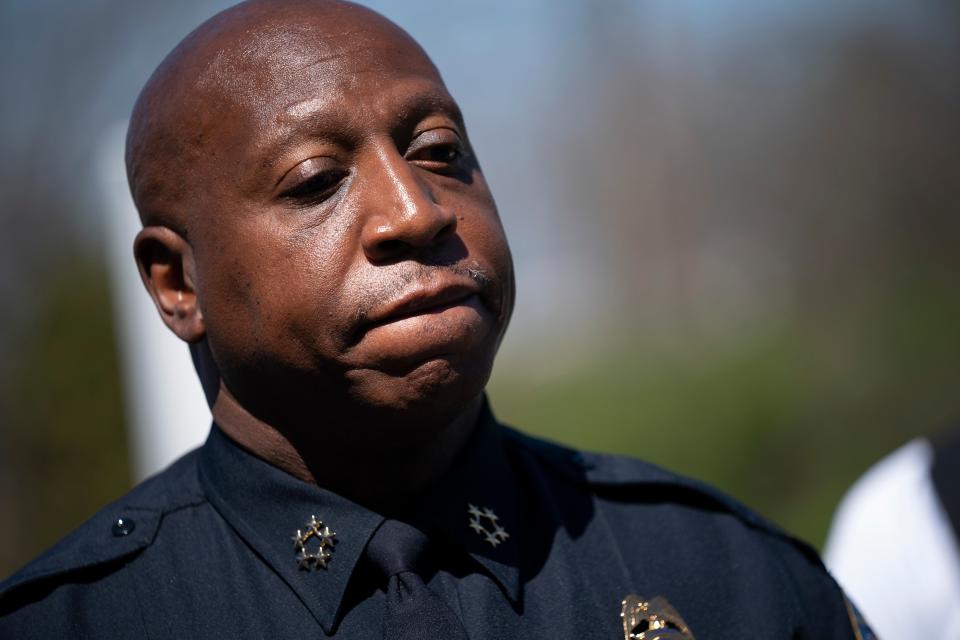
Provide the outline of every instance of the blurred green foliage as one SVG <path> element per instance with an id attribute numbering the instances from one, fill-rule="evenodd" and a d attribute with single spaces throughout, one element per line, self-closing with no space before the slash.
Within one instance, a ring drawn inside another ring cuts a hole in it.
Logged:
<path id="1" fill-rule="evenodd" d="M 35 289 L 41 298 L 36 318 L 16 344 L 6 384 L 0 387 L 0 406 L 3 416 L 0 427 L 0 440 L 5 448 L 3 478 L 6 485 L 0 505 L 0 573 L 4 576 L 56 541 L 130 486 L 120 382 L 113 333 L 112 309 L 104 267 L 93 258 L 75 258 L 49 270 L 49 278 Z"/>

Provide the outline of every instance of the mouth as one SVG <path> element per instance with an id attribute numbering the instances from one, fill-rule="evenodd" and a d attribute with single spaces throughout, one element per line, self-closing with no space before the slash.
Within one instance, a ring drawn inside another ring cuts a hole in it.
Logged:
<path id="1" fill-rule="evenodd" d="M 358 334 L 362 334 L 374 329 L 420 316 L 437 315 L 456 307 L 472 302 L 471 298 L 479 294 L 477 286 L 471 281 L 463 281 L 459 279 L 445 278 L 439 281 L 416 285 L 393 300 L 372 310 L 358 326 Z"/>
<path id="2" fill-rule="evenodd" d="M 354 324 L 346 358 L 351 367 L 358 369 L 375 369 L 394 375 L 404 375 L 429 363 L 447 363 L 440 367 L 449 373 L 454 368 L 483 360 L 491 350 L 495 351 L 496 315 L 489 301 L 484 283 L 471 275 L 445 270 L 430 273 L 421 278 L 406 282 L 393 294 L 367 308 Z"/>

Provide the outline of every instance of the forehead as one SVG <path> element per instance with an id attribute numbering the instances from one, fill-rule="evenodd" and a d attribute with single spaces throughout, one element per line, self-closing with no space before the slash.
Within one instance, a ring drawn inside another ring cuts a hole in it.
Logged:
<path id="1" fill-rule="evenodd" d="M 261 25 L 254 31 L 246 33 L 242 41 L 225 43 L 211 59 L 198 84 L 203 93 L 217 94 L 214 102 L 227 107 L 259 129 L 288 125 L 308 116 L 356 116 L 374 108 L 405 88 L 411 93 L 446 95 L 445 87 L 435 67 L 419 46 L 401 29 L 378 17 L 341 23 L 318 19 L 297 22 L 275 21 Z"/>
<path id="2" fill-rule="evenodd" d="M 292 140 L 355 128 L 371 130 L 373 113 L 389 113 L 401 119 L 411 100 L 395 99 L 418 92 L 439 95 L 459 122 L 459 115 L 433 64 L 415 41 L 397 26 L 369 9 L 337 0 L 249 0 L 214 16 L 191 33 L 167 56 L 149 80 L 137 100 L 128 133 L 127 164 L 131 188 L 143 220 L 186 225 L 197 199 L 211 196 L 209 177 L 225 183 L 281 160 L 272 150 L 278 146 L 293 149 Z"/>

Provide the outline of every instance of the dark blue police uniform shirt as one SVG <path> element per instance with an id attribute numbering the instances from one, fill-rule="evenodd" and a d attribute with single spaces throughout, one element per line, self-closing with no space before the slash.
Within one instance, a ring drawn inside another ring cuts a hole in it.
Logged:
<path id="1" fill-rule="evenodd" d="M 538 638 L 622 639 L 621 602 L 627 594 L 665 598 L 682 617 L 698 640 L 717 638 L 801 639 L 857 638 L 845 598 L 811 549 L 783 534 L 731 500 L 705 486 L 633 459 L 574 451 L 523 435 L 497 423 L 487 409 L 460 461 L 434 491 L 405 513 L 393 514 L 430 534 L 439 568 L 424 580 L 459 616 L 472 639 Z M 381 639 L 385 597 L 363 561 L 364 546 L 384 516 L 328 491 L 300 481 L 242 449 L 215 426 L 205 444 L 104 509 L 61 542 L 0 585 L 0 636 L 5 638 L 118 637 L 161 638 L 308 638 Z M 337 535 L 327 568 L 300 569 L 293 539 L 313 514 Z"/>

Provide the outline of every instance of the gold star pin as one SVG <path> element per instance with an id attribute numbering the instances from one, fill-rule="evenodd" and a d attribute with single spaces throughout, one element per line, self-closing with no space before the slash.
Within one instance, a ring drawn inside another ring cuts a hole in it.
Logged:
<path id="1" fill-rule="evenodd" d="M 468 504 L 468 526 L 492 546 L 495 547 L 510 537 L 504 528 L 498 522 L 499 518 L 491 508 L 484 507 L 482 510 L 473 504 Z M 491 528 L 484 525 L 480 520 L 486 520 Z"/>
<path id="2" fill-rule="evenodd" d="M 292 539 L 299 569 L 310 570 L 316 568 L 326 569 L 332 557 L 332 552 L 337 542 L 336 534 L 313 514 L 305 526 L 305 530 L 298 529 Z M 308 550 L 308 543 L 314 537 L 318 542 L 315 553 Z"/>

